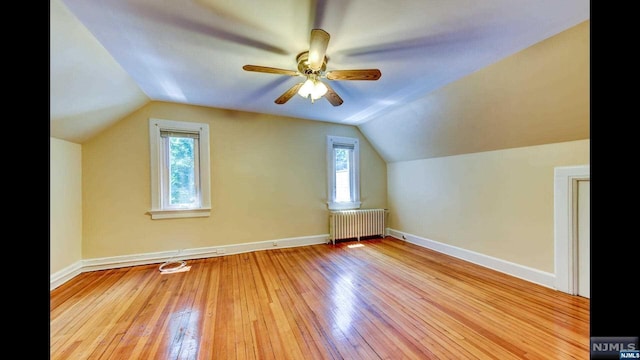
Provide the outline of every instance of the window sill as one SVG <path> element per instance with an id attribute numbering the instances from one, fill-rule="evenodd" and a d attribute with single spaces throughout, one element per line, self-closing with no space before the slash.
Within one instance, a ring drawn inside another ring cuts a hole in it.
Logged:
<path id="1" fill-rule="evenodd" d="M 328 202 L 328 206 L 329 210 L 346 210 L 359 209 L 361 205 L 361 202 Z"/>
<path id="2" fill-rule="evenodd" d="M 211 208 L 198 208 L 196 209 L 178 209 L 164 210 L 166 209 L 151 210 L 147 213 L 151 215 L 151 219 L 158 219 L 181 218 L 204 217 L 210 217 Z"/>

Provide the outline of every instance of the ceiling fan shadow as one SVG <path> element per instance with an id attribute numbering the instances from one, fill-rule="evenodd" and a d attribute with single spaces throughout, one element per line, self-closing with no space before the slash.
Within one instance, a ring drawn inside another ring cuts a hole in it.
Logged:
<path id="1" fill-rule="evenodd" d="M 380 59 L 380 55 L 423 56 L 428 48 L 432 54 L 437 53 L 434 49 L 440 49 L 445 50 L 466 45 L 481 38 L 480 33 L 471 29 L 462 29 L 457 31 L 436 34 L 379 44 L 348 49 L 333 54 L 337 56 L 348 58 L 365 57 L 372 55 L 376 55 L 376 59 Z"/>
<path id="2" fill-rule="evenodd" d="M 256 48 L 277 54 L 286 55 L 290 54 L 290 52 L 279 47 L 257 40 L 241 35 L 233 33 L 227 30 L 193 19 L 186 18 L 177 12 L 168 12 L 165 8 L 135 3 L 140 12 L 145 14 L 145 18 L 151 19 L 160 23 L 164 26 L 171 26 L 192 32 L 247 46 Z"/>
<path id="3" fill-rule="evenodd" d="M 296 82 L 301 83 L 303 79 L 295 76 L 293 81 L 291 77 L 276 77 L 275 79 L 270 81 L 264 85 L 257 88 L 246 96 L 245 101 L 250 102 L 254 101 L 259 98 L 263 97 L 268 98 L 270 102 L 274 100 L 269 97 L 269 92 L 279 87 L 280 85 L 289 82 L 292 86 Z"/>
<path id="4" fill-rule="evenodd" d="M 328 0 L 310 0 L 309 25 L 311 29 L 318 28 L 326 28 L 333 29 L 333 31 L 338 31 L 341 27 L 344 16 L 348 11 L 348 9 L 351 4 L 352 0 L 344 0 L 331 2 L 331 8 L 328 7 Z"/>
<path id="5" fill-rule="evenodd" d="M 315 28 L 322 28 L 324 20 L 327 0 L 310 0 L 310 4 L 309 23 L 312 29 Z"/>

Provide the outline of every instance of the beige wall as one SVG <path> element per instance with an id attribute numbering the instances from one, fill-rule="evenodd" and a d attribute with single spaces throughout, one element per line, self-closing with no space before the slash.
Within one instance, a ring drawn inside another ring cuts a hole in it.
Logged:
<path id="1" fill-rule="evenodd" d="M 361 195 L 363 208 L 386 207 L 386 165 L 356 127 L 251 113 L 159 102 L 152 102 L 138 110 L 83 145 L 83 259 L 204 247 L 324 234 L 328 234 L 326 156 L 326 135 L 358 137 L 361 142 Z M 212 215 L 206 218 L 152 220 L 146 213 L 150 208 L 150 183 L 148 118 L 208 123 L 210 128 L 211 152 Z"/>
<path id="2" fill-rule="evenodd" d="M 82 165 L 81 145 L 50 137 L 50 275 L 82 260 L 82 175 L 81 169 Z"/>
<path id="3" fill-rule="evenodd" d="M 430 159 L 408 161 L 388 164 L 388 191 L 390 214 L 390 228 L 544 271 L 554 273 L 554 167 L 589 164 L 589 139 L 568 142 Z"/>

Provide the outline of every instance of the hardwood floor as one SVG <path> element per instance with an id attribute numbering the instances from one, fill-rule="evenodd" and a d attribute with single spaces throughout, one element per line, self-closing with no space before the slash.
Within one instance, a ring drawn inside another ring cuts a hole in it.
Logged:
<path id="1" fill-rule="evenodd" d="M 166 274 L 159 273 L 159 264 L 84 273 L 50 292 L 50 359 L 528 359 L 589 359 L 589 300 L 543 287 L 389 237 L 322 245 L 263 251 L 188 261 L 189 271 Z"/>

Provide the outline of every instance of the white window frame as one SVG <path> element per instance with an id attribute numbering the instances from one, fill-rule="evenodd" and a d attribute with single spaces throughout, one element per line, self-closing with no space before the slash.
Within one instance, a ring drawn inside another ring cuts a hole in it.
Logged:
<path id="1" fill-rule="evenodd" d="M 360 190 L 359 147 L 359 139 L 355 138 L 327 135 L 327 164 L 328 186 L 328 200 L 327 202 L 329 210 L 338 210 L 355 209 L 360 208 L 361 204 L 360 199 Z M 336 188 L 336 180 L 335 158 L 334 145 L 353 146 L 353 158 L 350 164 L 350 178 L 352 201 L 346 202 L 339 202 L 335 200 Z"/>
<path id="2" fill-rule="evenodd" d="M 182 218 L 197 217 L 209 217 L 211 209 L 209 133 L 208 124 L 202 123 L 175 121 L 149 118 L 150 147 L 151 191 L 151 209 L 149 213 L 152 219 Z M 190 208 L 163 207 L 163 198 L 164 194 L 162 183 L 163 173 L 168 171 L 163 153 L 164 149 L 161 131 L 169 131 L 198 133 L 198 151 L 195 156 L 199 156 L 199 169 L 195 170 L 199 177 L 200 188 L 199 195 L 199 206 Z"/>

